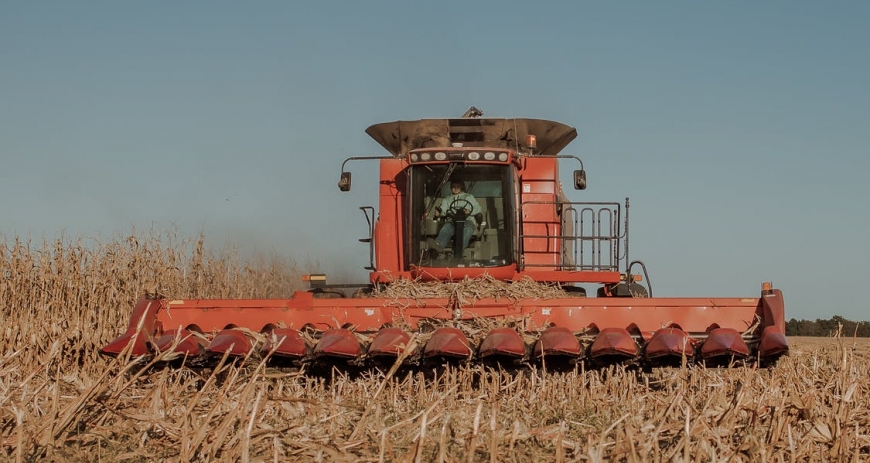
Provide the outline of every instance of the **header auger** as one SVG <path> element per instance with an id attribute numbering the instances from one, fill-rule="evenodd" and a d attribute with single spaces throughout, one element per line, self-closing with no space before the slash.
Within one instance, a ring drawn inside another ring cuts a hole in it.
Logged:
<path id="1" fill-rule="evenodd" d="M 309 275 L 310 291 L 298 291 L 289 299 L 253 300 L 172 300 L 156 296 L 141 299 L 134 308 L 128 331 L 100 351 L 105 354 L 194 359 L 221 357 L 269 356 L 272 361 L 329 366 L 393 364 L 397 359 L 410 364 L 479 362 L 511 365 L 635 364 L 649 366 L 686 363 L 727 364 L 736 361 L 769 364 L 788 351 L 782 293 L 765 282 L 758 297 L 710 298 L 654 297 L 644 262 L 629 260 L 629 202 L 577 202 L 567 199 L 559 179 L 559 160 L 575 160 L 580 166 L 572 175 L 574 190 L 586 189 L 586 173 L 579 157 L 559 154 L 577 135 L 576 129 L 548 120 L 482 118 L 482 112 L 472 107 L 463 118 L 387 122 L 370 126 L 366 132 L 389 152 L 388 156 L 353 157 L 344 161 L 338 187 L 350 191 L 352 174 L 344 168 L 349 161 L 374 160 L 380 163 L 378 208 L 363 207 L 370 234 L 361 240 L 370 246 L 369 281 L 358 285 L 328 285 L 323 275 Z M 416 289 L 402 293 L 401 289 L 416 285 Z"/>

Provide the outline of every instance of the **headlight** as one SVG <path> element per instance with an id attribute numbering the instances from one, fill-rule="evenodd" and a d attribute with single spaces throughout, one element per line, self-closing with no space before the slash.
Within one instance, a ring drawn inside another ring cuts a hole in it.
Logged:
<path id="1" fill-rule="evenodd" d="M 434 156 L 436 160 L 441 161 L 446 160 L 447 156 L 445 152 L 436 152 Z"/>
<path id="2" fill-rule="evenodd" d="M 427 152 L 425 152 L 420 155 L 422 161 L 429 161 L 431 158 L 431 154 Z"/>
<path id="3" fill-rule="evenodd" d="M 494 152 L 486 152 L 484 155 L 484 159 L 487 160 L 494 160 L 496 155 L 495 154 Z"/>
<path id="4" fill-rule="evenodd" d="M 410 157 L 411 161 L 413 162 L 417 162 L 419 159 L 419 157 L 417 153 L 412 153 Z"/>
<path id="5" fill-rule="evenodd" d="M 505 152 L 501 152 L 498 156 L 499 161 L 506 162 L 508 159 L 508 154 Z"/>
<path id="6" fill-rule="evenodd" d="M 476 152 L 470 152 L 467 157 L 469 160 L 476 161 L 480 159 L 480 153 Z"/>

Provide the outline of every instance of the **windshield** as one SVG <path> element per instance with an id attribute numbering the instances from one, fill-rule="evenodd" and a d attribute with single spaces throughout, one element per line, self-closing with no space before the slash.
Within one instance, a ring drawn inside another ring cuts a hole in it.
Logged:
<path id="1" fill-rule="evenodd" d="M 513 242 L 514 238 L 510 232 L 513 222 L 513 197 L 511 193 L 511 165 L 461 164 L 453 163 L 437 165 L 419 165 L 411 167 L 411 226 L 409 232 L 409 254 L 412 265 L 428 267 L 488 267 L 509 265 L 514 262 Z"/>

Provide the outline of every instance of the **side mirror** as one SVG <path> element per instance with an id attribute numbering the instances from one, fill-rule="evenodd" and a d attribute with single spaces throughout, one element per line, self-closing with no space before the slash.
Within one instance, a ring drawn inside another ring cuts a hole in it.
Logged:
<path id="1" fill-rule="evenodd" d="M 341 176 L 338 185 L 340 191 L 345 192 L 350 191 L 351 187 L 351 172 L 341 172 Z"/>
<path id="2" fill-rule="evenodd" d="M 587 184 L 585 170 L 575 170 L 573 174 L 574 188 L 577 190 L 585 190 Z"/>

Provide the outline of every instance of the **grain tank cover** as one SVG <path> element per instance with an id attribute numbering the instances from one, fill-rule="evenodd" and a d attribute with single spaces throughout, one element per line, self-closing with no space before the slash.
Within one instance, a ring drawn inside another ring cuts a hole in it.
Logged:
<path id="1" fill-rule="evenodd" d="M 527 134 L 536 136 L 537 147 L 532 154 L 539 155 L 554 155 L 558 153 L 578 135 L 576 129 L 561 123 L 542 119 L 458 118 L 456 119 L 428 119 L 388 122 L 372 125 L 365 131 L 378 143 L 395 156 L 401 156 L 413 149 L 426 148 L 451 147 L 453 143 L 460 143 L 467 147 L 481 146 L 512 149 L 522 154 L 530 154 L 530 148 L 526 146 Z"/>

